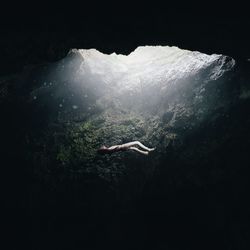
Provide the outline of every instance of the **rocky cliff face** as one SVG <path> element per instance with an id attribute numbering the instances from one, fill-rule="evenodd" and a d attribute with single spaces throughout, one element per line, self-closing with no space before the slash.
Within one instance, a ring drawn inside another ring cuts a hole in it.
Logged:
<path id="1" fill-rule="evenodd" d="M 230 246 L 230 234 L 237 245 L 239 233 L 225 217 L 240 213 L 235 202 L 243 207 L 248 183 L 249 171 L 247 167 L 250 136 L 248 131 L 250 120 L 248 115 L 250 106 L 249 64 L 241 65 L 232 58 L 222 55 L 210 55 L 184 50 L 175 47 L 147 46 L 138 48 L 128 56 L 112 54 L 107 56 L 96 50 L 71 50 L 64 59 L 54 63 L 27 68 L 21 74 L 1 79 L 1 99 L 4 121 L 10 121 L 11 126 L 4 122 L 2 131 L 11 130 L 10 136 L 2 135 L 10 158 L 16 155 L 26 164 L 26 170 L 33 178 L 31 195 L 32 211 L 35 218 L 45 213 L 54 230 L 58 231 L 60 227 L 57 220 L 74 214 L 80 218 L 80 224 L 86 222 L 84 229 L 85 234 L 84 238 L 89 244 L 93 232 L 98 234 L 98 228 L 104 228 L 106 244 L 121 224 L 124 229 L 134 225 L 129 219 L 136 218 L 138 230 L 147 227 L 147 232 L 142 232 L 135 240 L 140 245 L 143 238 L 148 232 L 152 237 L 149 243 L 157 242 L 158 237 L 163 237 L 161 228 L 165 226 L 168 233 L 167 239 L 154 244 L 154 249 L 160 249 L 167 246 L 174 250 L 175 239 L 179 236 L 187 239 L 191 247 L 196 247 L 188 238 L 192 234 L 198 234 L 202 242 L 207 240 L 208 231 L 216 228 L 218 234 L 229 223 L 227 234 L 220 242 L 220 247 Z M 133 141 L 138 140 L 148 146 L 157 148 L 148 157 L 132 152 L 123 152 L 105 156 L 98 155 L 95 150 L 102 145 L 113 145 Z M 134 231 L 127 233 L 120 229 L 115 238 L 132 237 Z M 248 213 L 244 209 L 243 217 L 233 222 L 241 224 Z M 129 218 L 127 222 L 118 220 L 116 216 Z M 19 140 L 11 151 L 11 141 Z M 190 223 L 197 225 L 187 233 Z M 149 224 L 138 222 L 138 216 Z M 202 224 L 204 234 L 197 229 Z M 184 222 L 180 218 L 181 213 L 185 215 Z M 150 226 L 159 227 L 153 232 Z M 66 235 L 70 233 L 65 229 L 62 233 Z M 74 229 L 71 237 L 78 233 Z M 182 226 L 180 231 L 175 224 Z M 159 215 L 164 219 L 160 222 Z M 20 120 L 23 124 L 20 130 Z M 209 214 L 203 217 L 202 213 Z"/>

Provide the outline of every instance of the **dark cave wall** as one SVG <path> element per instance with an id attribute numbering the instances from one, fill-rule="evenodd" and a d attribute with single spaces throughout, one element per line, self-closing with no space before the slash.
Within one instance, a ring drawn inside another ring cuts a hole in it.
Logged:
<path id="1" fill-rule="evenodd" d="M 228 55 L 238 60 L 246 61 L 250 56 L 248 46 L 248 38 L 243 27 L 247 26 L 248 20 L 239 24 L 233 19 L 225 20 L 221 23 L 216 22 L 216 19 L 202 27 L 197 27 L 197 22 L 189 17 L 186 21 L 186 24 L 177 22 L 175 29 L 167 26 L 166 29 L 162 29 L 163 22 L 158 25 L 154 22 L 155 29 L 150 28 L 149 24 L 149 30 L 141 29 L 137 19 L 135 19 L 135 24 L 130 27 L 124 28 L 124 32 L 119 32 L 119 22 L 116 23 L 117 27 L 113 30 L 109 30 L 105 24 L 105 20 L 103 20 L 103 28 L 101 26 L 94 31 L 81 26 L 80 22 L 74 25 L 68 19 L 69 25 L 68 27 L 63 24 L 59 27 L 53 25 L 53 23 L 46 23 L 46 19 L 44 20 L 45 24 L 52 27 L 42 29 L 29 27 L 17 29 L 12 29 L 6 30 L 7 26 L 3 28 L 4 35 L 1 38 L 0 45 L 2 49 L 0 52 L 0 63 L 1 67 L 0 72 L 3 75 L 19 72 L 26 66 L 50 62 L 54 62 L 65 57 L 71 48 L 96 48 L 102 52 L 110 54 L 114 52 L 124 54 L 128 54 L 138 46 L 147 45 L 160 45 L 177 46 L 181 48 L 210 54 L 214 53 Z M 231 25 L 230 30 L 227 26 Z"/>

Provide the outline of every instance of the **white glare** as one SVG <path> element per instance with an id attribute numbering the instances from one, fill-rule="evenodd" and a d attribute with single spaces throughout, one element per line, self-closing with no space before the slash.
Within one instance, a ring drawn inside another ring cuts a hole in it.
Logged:
<path id="1" fill-rule="evenodd" d="M 219 59 L 222 56 L 217 54 L 209 55 L 195 51 L 194 52 L 173 47 L 165 46 L 144 46 L 138 48 L 127 56 L 114 53 L 110 54 L 111 55 L 104 54 L 95 49 L 89 49 L 73 50 L 77 53 L 80 53 L 83 59 L 80 69 L 81 73 L 89 77 L 94 76 L 108 85 L 116 85 L 120 91 L 124 89 L 132 89 L 150 86 L 156 86 L 160 84 L 166 87 L 170 84 L 174 84 L 177 80 L 194 75 L 201 69 L 207 67 Z M 221 75 L 214 75 L 214 79 L 218 78 Z"/>

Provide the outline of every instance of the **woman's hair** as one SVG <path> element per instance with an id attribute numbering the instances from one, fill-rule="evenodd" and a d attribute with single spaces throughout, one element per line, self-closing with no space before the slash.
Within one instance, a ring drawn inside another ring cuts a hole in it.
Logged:
<path id="1" fill-rule="evenodd" d="M 105 154 L 109 152 L 107 147 L 103 145 L 103 146 L 100 147 L 97 151 L 97 153 L 101 154 Z"/>

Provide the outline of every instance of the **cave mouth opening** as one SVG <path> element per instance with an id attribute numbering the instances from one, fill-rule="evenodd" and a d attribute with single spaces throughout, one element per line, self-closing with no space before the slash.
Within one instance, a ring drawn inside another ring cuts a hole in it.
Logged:
<path id="1" fill-rule="evenodd" d="M 201 101 L 208 82 L 217 80 L 227 71 L 231 69 L 235 63 L 233 59 L 226 56 L 215 54 L 209 55 L 196 51 L 191 51 L 172 46 L 140 46 L 127 55 L 113 53 L 109 54 L 105 54 L 95 49 L 71 49 L 66 57 L 54 64 L 49 65 L 36 79 L 30 79 L 38 83 L 38 88 L 32 89 L 31 98 L 35 103 L 44 102 L 40 105 L 47 106 L 57 105 L 58 114 L 69 112 L 90 114 L 96 107 L 102 110 L 112 106 L 119 110 L 125 109 L 134 111 L 138 113 L 147 113 L 163 115 L 171 104 L 185 106 L 186 101 L 191 98 L 197 102 Z M 48 104 L 44 104 L 46 102 L 51 102 Z"/>
<path id="2" fill-rule="evenodd" d="M 131 90 L 139 89 L 144 91 L 147 87 L 158 86 L 165 87 L 176 84 L 180 80 L 190 78 L 190 76 L 198 75 L 200 71 L 216 62 L 222 55 L 213 54 L 209 55 L 196 51 L 191 51 L 179 48 L 175 46 L 140 46 L 127 55 L 114 53 L 106 54 L 101 52 L 96 49 L 73 49 L 68 53 L 68 57 L 72 56 L 78 58 L 75 62 L 75 67 L 77 69 L 79 80 L 87 82 L 91 79 L 96 82 L 99 82 L 99 88 L 110 87 L 114 86 L 119 92 L 130 89 Z M 69 63 L 74 64 L 74 60 L 69 59 Z M 159 87 L 157 91 L 161 91 Z"/>

